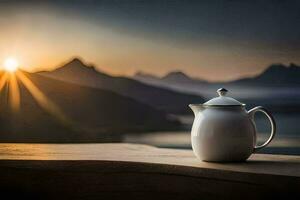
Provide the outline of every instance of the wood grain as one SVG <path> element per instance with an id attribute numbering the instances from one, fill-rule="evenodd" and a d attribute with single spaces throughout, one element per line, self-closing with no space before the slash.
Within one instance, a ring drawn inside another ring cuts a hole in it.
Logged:
<path id="1" fill-rule="evenodd" d="M 38 199 L 162 199 L 260 199 L 273 197 L 280 198 L 299 198 L 300 188 L 300 156 L 269 155 L 255 154 L 246 162 L 240 163 L 212 163 L 202 162 L 196 159 L 190 150 L 163 149 L 144 145 L 124 144 L 91 144 L 81 145 L 80 150 L 77 145 L 37 144 L 0 144 L 0 186 L 2 194 L 8 194 L 13 197 L 25 196 Z"/>

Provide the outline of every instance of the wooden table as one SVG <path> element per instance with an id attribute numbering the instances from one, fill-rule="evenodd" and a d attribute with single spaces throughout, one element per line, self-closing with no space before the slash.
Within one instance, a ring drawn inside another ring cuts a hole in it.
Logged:
<path id="1" fill-rule="evenodd" d="M 239 163 L 212 163 L 202 162 L 196 159 L 191 150 L 180 150 L 157 148 L 151 146 L 114 143 L 116 144 L 80 144 L 80 148 L 75 144 L 70 145 L 66 144 L 0 144 L 0 183 L 1 193 L 15 197 L 26 196 L 32 199 L 141 199 L 261 199 L 275 197 L 300 199 L 300 156 L 253 154 L 247 162 Z"/>

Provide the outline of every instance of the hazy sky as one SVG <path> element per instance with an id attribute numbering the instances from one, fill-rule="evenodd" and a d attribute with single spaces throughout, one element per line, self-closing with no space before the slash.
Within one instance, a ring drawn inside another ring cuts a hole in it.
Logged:
<path id="1" fill-rule="evenodd" d="M 173 70 L 182 70 L 190 75 L 211 80 L 226 80 L 261 72 L 264 68 L 273 63 L 300 63 L 300 1 L 282 1 L 278 0 L 244 1 L 233 0 L 183 1 L 137 1 L 116 0 L 98 1 L 94 0 L 76 1 L 57 1 L 0 1 L 0 64 L 7 57 L 12 56 L 16 57 L 24 69 L 31 70 L 49 69 L 58 66 L 76 56 L 82 57 L 85 62 L 94 64 L 102 71 L 118 75 L 130 75 L 137 71 L 141 71 L 161 75 Z"/>

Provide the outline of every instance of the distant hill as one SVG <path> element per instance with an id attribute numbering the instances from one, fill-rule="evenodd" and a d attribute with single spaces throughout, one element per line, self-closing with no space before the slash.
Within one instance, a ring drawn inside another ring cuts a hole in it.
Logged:
<path id="1" fill-rule="evenodd" d="M 293 64 L 288 65 L 290 66 L 286 66 L 282 64 L 274 64 L 270 66 L 264 71 L 264 72 L 257 76 L 252 78 L 248 78 L 242 79 L 235 81 L 229 83 L 232 84 L 236 84 L 251 85 L 272 86 L 290 86 L 299 85 L 300 87 L 300 66 Z"/>
<path id="2" fill-rule="evenodd" d="M 209 82 L 199 79 L 191 77 L 184 73 L 185 72 L 177 71 L 171 72 L 166 75 L 162 77 L 159 77 L 141 72 L 136 73 L 133 78 L 140 81 L 157 85 L 162 85 L 167 86 L 165 85 L 170 83 L 185 84 L 194 84 L 192 85 L 199 84 L 200 86 L 207 85 L 224 85 L 222 86 L 230 85 L 234 85 L 241 84 L 245 86 L 289 86 L 300 85 L 300 66 L 292 63 L 288 66 L 281 64 L 274 64 L 270 66 L 264 71 L 260 74 L 254 77 L 250 78 L 245 78 L 233 81 L 225 82 Z"/>
<path id="3" fill-rule="evenodd" d="M 230 91 L 228 95 L 235 97 L 251 106 L 260 105 L 264 105 L 271 108 L 273 111 L 286 112 L 298 112 L 300 109 L 300 66 L 293 64 L 288 66 L 281 64 L 273 64 L 260 74 L 251 78 L 245 78 L 228 82 L 209 82 L 196 78 L 191 77 L 182 72 L 177 71 L 171 72 L 165 76 L 159 77 L 141 72 L 136 73 L 133 78 L 142 82 L 159 87 L 166 88 L 190 94 L 195 94 L 203 96 L 207 100 L 216 96 L 216 90 L 221 87 L 225 87 Z"/>
<path id="4" fill-rule="evenodd" d="M 69 123 L 61 123 L 60 120 L 47 112 L 39 106 L 32 96 L 19 80 L 21 96 L 21 106 L 19 112 L 12 112 L 8 104 L 7 87 L 0 94 L 0 120 L 1 124 L 0 129 L 0 142 L 90 142 L 121 141 L 122 133 L 161 130 L 172 130 L 181 128 L 179 122 L 169 119 L 165 112 L 156 109 L 146 104 L 141 103 L 131 98 L 120 95 L 110 91 L 97 88 L 93 88 L 65 82 L 46 77 L 38 74 L 32 74 L 23 72 L 48 98 L 58 106 L 69 120 Z"/>
<path id="5" fill-rule="evenodd" d="M 162 81 L 163 80 L 171 82 L 175 82 L 173 81 L 178 82 L 176 81 L 183 82 L 190 82 L 192 80 L 189 76 L 184 73 L 180 71 L 173 71 L 175 72 L 171 72 L 166 75 L 167 76 L 162 77 Z"/>
<path id="6" fill-rule="evenodd" d="M 175 72 L 171 72 L 166 75 L 162 77 L 160 77 L 142 72 L 137 72 L 132 78 L 141 82 L 158 87 L 175 90 L 176 91 L 188 94 L 194 94 L 202 96 L 204 94 L 205 94 L 204 90 L 208 89 L 207 87 L 212 85 L 207 82 L 206 81 L 195 78 L 193 78 L 189 76 L 183 72 L 177 71 L 173 71 Z"/>
<path id="7" fill-rule="evenodd" d="M 71 61 L 63 66 L 53 71 L 45 72 L 40 72 L 41 75 L 76 84 L 113 91 L 119 94 L 130 97 L 138 101 L 149 105 L 153 107 L 168 113 L 181 114 L 191 113 L 190 112 L 187 105 L 191 103 L 198 103 L 203 101 L 203 98 L 198 95 L 190 95 L 163 88 L 152 86 L 148 84 L 142 83 L 136 80 L 124 77 L 114 77 L 109 75 L 102 72 L 97 71 L 93 66 L 86 66 L 80 59 L 76 58 Z"/>

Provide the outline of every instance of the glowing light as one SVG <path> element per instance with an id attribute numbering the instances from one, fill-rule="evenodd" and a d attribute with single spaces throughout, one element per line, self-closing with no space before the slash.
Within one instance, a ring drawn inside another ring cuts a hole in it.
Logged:
<path id="1" fill-rule="evenodd" d="M 23 72 L 17 70 L 18 63 L 14 60 L 6 60 L 5 65 L 5 72 L 0 75 L 0 92 L 4 91 L 6 86 L 8 86 L 8 96 L 9 101 L 12 111 L 17 112 L 20 110 L 21 96 L 20 91 L 19 82 L 23 84 L 36 101 L 38 105 L 50 114 L 57 118 L 63 125 L 68 126 L 73 126 L 73 122 L 69 119 L 57 105 L 49 99 L 46 96 Z"/>
<path id="2" fill-rule="evenodd" d="M 12 73 L 16 71 L 18 69 L 19 65 L 18 61 L 14 58 L 7 58 L 4 62 L 4 70 Z"/>
<path id="3" fill-rule="evenodd" d="M 16 72 L 17 77 L 25 87 L 31 94 L 36 101 L 40 106 L 42 108 L 46 111 L 54 116 L 58 119 L 59 119 L 62 124 L 66 125 L 70 125 L 72 122 L 68 119 L 57 105 L 48 99 L 40 89 L 24 74 L 20 71 Z"/>
<path id="4" fill-rule="evenodd" d="M 10 75 L 9 73 L 9 83 L 8 81 L 9 87 L 9 93 L 10 103 L 12 110 L 16 112 L 17 111 L 20 109 L 20 92 L 18 82 L 15 73 L 11 73 Z"/>
<path id="5" fill-rule="evenodd" d="M 0 81 L 0 93 L 4 87 L 7 83 L 8 78 L 8 74 L 7 73 L 3 73 L 5 74 L 1 76 Z"/>

